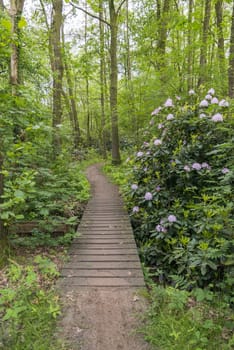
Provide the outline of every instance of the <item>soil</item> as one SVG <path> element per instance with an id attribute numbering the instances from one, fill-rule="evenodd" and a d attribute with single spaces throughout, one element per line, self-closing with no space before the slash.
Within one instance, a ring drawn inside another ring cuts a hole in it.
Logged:
<path id="1" fill-rule="evenodd" d="M 143 336 L 136 331 L 141 324 L 140 316 L 145 311 L 146 303 L 144 297 L 132 289 L 96 289 L 90 288 L 80 289 L 79 287 L 79 291 L 72 290 L 64 295 L 63 300 L 64 305 L 63 316 L 59 326 L 61 330 L 59 336 L 63 338 L 69 345 L 69 350 L 150 350 L 149 345 L 144 341 Z"/>

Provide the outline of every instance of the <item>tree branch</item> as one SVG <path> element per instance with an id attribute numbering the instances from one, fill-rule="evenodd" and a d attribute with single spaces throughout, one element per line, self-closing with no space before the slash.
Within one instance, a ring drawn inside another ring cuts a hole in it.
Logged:
<path id="1" fill-rule="evenodd" d="M 127 0 L 122 0 L 122 1 L 119 6 L 116 12 L 117 16 L 118 15 L 123 5 L 126 1 Z"/>
<path id="2" fill-rule="evenodd" d="M 40 1 L 40 3 L 43 13 L 45 20 L 46 27 L 48 31 L 50 31 L 50 27 L 47 16 L 44 4 L 42 0 L 38 0 Z"/>
<path id="3" fill-rule="evenodd" d="M 91 17 L 96 19 L 104 23 L 110 27 L 111 25 L 110 23 L 103 19 L 98 16 L 95 15 L 87 11 L 81 7 L 80 7 L 72 2 L 70 2 L 71 5 L 77 9 L 83 12 Z"/>

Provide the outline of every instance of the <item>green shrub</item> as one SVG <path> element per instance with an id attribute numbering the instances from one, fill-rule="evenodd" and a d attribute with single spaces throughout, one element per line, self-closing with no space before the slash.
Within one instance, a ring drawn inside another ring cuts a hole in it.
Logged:
<path id="1" fill-rule="evenodd" d="M 58 272 L 54 263 L 47 258 L 42 258 L 41 256 L 37 256 L 34 261 L 34 265 L 22 266 L 12 261 L 7 270 L 8 286 L 0 290 L 0 349 L 9 350 L 41 350 L 56 349 L 53 345 L 54 343 L 53 334 L 55 327 L 55 322 L 56 318 L 60 312 L 60 307 L 58 302 L 58 298 L 52 289 L 48 289 L 48 283 L 46 281 L 58 276 Z"/>
<path id="2" fill-rule="evenodd" d="M 160 287 L 154 287 L 150 295 L 151 301 L 151 305 L 146 315 L 145 325 L 141 331 L 144 335 L 146 340 L 150 342 L 155 349 L 160 350 L 211 350 L 215 349 L 224 350 L 231 350 L 234 344 L 232 335 L 233 323 L 233 319 L 227 305 L 222 304 L 218 307 L 214 308 L 203 303 L 202 304 L 195 301 L 188 292 L 175 289 L 171 287 L 164 288 Z"/>
<path id="3" fill-rule="evenodd" d="M 218 104 L 211 90 L 205 102 L 199 103 L 198 97 L 193 94 L 184 101 L 178 100 L 174 103 L 171 99 L 167 100 L 164 105 L 153 112 L 153 118 L 150 123 L 150 128 L 145 131 L 146 140 L 139 151 L 129 161 L 129 165 L 132 169 L 132 184 L 125 190 L 125 194 L 131 216 L 136 237 L 141 247 L 140 251 L 145 264 L 154 270 L 160 281 L 169 282 L 186 289 L 209 287 L 214 290 L 220 290 L 230 296 L 233 291 L 233 255 L 234 241 L 233 232 L 234 225 L 233 206 L 234 158 L 234 135 L 233 130 L 234 120 L 227 102 L 223 100 Z"/>

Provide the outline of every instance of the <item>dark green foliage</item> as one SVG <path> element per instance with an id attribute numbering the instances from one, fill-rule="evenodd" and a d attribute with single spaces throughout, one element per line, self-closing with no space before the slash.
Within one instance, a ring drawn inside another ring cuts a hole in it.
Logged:
<path id="1" fill-rule="evenodd" d="M 24 349 L 33 350 L 31 349 L 39 350 L 56 349 L 60 348 L 59 344 L 53 339 L 53 329 L 55 326 L 55 320 L 60 311 L 60 307 L 58 303 L 58 298 L 52 289 L 45 286 L 51 283 L 50 280 L 58 276 L 58 272 L 54 263 L 47 258 L 36 256 L 32 265 L 22 266 L 14 261 L 11 262 L 6 272 L 8 283 L 7 287 L 0 290 L 1 297 L 0 306 L 0 313 L 1 317 L 0 326 L 0 349 L 9 350 L 15 349 L 19 350 Z"/>
<path id="2" fill-rule="evenodd" d="M 180 291 L 171 287 L 164 288 L 160 287 L 153 287 L 150 295 L 151 301 L 151 305 L 146 317 L 145 325 L 141 331 L 156 350 L 188 350 L 192 349 L 201 350 L 212 350 L 216 348 L 220 350 L 231 350 L 234 343 L 232 335 L 233 319 L 227 305 L 223 303 L 218 305 L 214 308 L 204 303 L 202 304 L 195 301 L 187 291 Z"/>
<path id="3" fill-rule="evenodd" d="M 216 103 L 209 103 L 209 107 L 199 107 L 200 100 L 192 94 L 186 101 L 179 100 L 175 102 L 167 101 L 168 107 L 164 105 L 160 110 L 156 110 L 149 130 L 145 131 L 145 142 L 141 149 L 129 163 L 133 167 L 132 184 L 136 185 L 126 191 L 126 195 L 134 229 L 140 248 L 140 253 L 146 265 L 151 266 L 155 274 L 161 282 L 170 282 L 182 288 L 191 289 L 195 287 L 208 287 L 214 290 L 220 290 L 231 297 L 233 289 L 233 257 L 234 241 L 233 232 L 234 224 L 233 215 L 234 149 L 233 119 L 230 108 L 220 106 Z"/>

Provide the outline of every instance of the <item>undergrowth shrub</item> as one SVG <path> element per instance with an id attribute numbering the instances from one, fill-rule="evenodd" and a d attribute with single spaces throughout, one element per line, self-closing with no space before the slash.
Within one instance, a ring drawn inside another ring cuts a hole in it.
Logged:
<path id="1" fill-rule="evenodd" d="M 191 297 L 189 292 L 180 290 L 170 287 L 163 288 L 160 286 L 154 286 L 150 295 L 151 305 L 146 315 L 146 321 L 140 332 L 145 335 L 145 339 L 156 349 L 165 350 L 187 350 L 191 349 L 202 350 L 211 350 L 215 349 L 224 350 L 231 350 L 234 344 L 234 340 L 232 333 L 233 321 L 231 321 L 230 309 L 224 303 L 214 308 L 205 303 L 197 303 Z"/>
<path id="2" fill-rule="evenodd" d="M 229 103 L 224 100 L 218 101 L 212 88 L 202 102 L 194 92 L 190 90 L 190 95 L 184 100 L 178 98 L 174 101 L 168 99 L 163 106 L 158 108 L 153 112 L 149 127 L 145 132 L 145 141 L 141 148 L 128 162 L 132 170 L 131 178 L 132 183 L 124 190 L 137 240 L 140 246 L 140 253 L 146 265 L 151 267 L 160 282 L 168 282 L 185 289 L 202 288 L 207 287 L 233 297 L 233 257 L 234 239 L 233 235 L 234 221 L 233 199 L 234 167 L 234 135 L 233 131 L 234 121 Z"/>
<path id="3" fill-rule="evenodd" d="M 53 338 L 53 334 L 55 327 L 56 318 L 60 312 L 60 308 L 57 296 L 51 287 L 51 282 L 55 277 L 59 275 L 55 264 L 50 259 L 36 256 L 34 260 L 33 264 L 24 266 L 12 261 L 6 271 L 6 277 L 8 281 L 7 286 L 0 290 L 0 349 L 9 350 L 40 350 L 57 349 L 59 346 Z"/>

